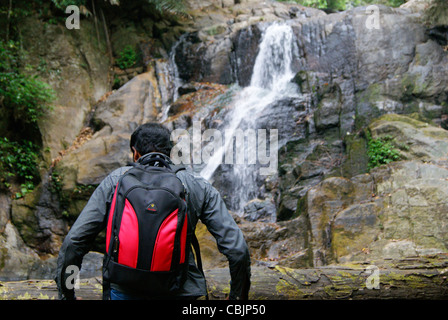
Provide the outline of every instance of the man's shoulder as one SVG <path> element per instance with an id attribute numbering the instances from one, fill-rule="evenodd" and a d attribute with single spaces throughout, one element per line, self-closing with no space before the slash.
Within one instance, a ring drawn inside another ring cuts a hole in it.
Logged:
<path id="1" fill-rule="evenodd" d="M 109 174 L 109 177 L 118 177 L 122 176 L 122 175 L 133 167 L 134 166 L 125 166 L 118 168 L 113 171 Z"/>
<path id="2" fill-rule="evenodd" d="M 113 185 L 114 187 L 118 182 L 118 181 L 122 175 L 132 168 L 132 166 L 124 166 L 119 168 L 118 168 L 111 172 L 103 181 L 103 183 L 109 183 Z"/>
<path id="3" fill-rule="evenodd" d="M 189 168 L 185 168 L 185 169 L 177 171 L 176 174 L 181 180 L 184 179 L 187 181 L 197 183 L 205 184 L 209 184 L 209 182 L 201 176 L 190 169 Z"/>
<path id="4" fill-rule="evenodd" d="M 211 183 L 198 174 L 194 172 L 189 168 L 182 169 L 176 172 L 176 176 L 184 183 L 185 187 L 191 191 L 197 191 L 202 190 L 202 191 L 211 187 Z M 134 167 L 132 166 L 126 166 L 115 169 L 107 176 L 105 180 L 106 180 L 115 186 L 118 181 L 119 181 L 120 177 L 124 175 L 128 171 Z"/>
<path id="5" fill-rule="evenodd" d="M 209 181 L 204 178 L 198 174 L 194 172 L 189 168 L 184 169 L 186 170 L 181 170 L 176 173 L 178 177 L 184 184 L 187 189 L 190 193 L 193 192 L 208 193 L 211 188 L 213 188 Z"/>

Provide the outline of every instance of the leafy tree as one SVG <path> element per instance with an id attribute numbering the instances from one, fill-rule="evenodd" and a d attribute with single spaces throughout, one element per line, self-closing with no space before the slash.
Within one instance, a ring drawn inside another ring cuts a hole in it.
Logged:
<path id="1" fill-rule="evenodd" d="M 51 103 L 54 98 L 54 93 L 50 86 L 37 77 L 28 73 L 33 68 L 25 63 L 25 53 L 18 41 L 10 40 L 18 37 L 17 27 L 21 18 L 27 16 L 30 12 L 20 7 L 13 7 L 9 5 L 6 9 L 7 21 L 7 28 L 4 39 L 0 40 L 0 189 L 10 188 L 14 187 L 15 198 L 19 198 L 28 192 L 34 189 L 35 184 L 39 181 L 38 163 L 40 147 L 40 135 L 37 123 L 44 113 L 51 108 Z M 5 7 L 1 7 L 1 14 L 5 14 Z"/>

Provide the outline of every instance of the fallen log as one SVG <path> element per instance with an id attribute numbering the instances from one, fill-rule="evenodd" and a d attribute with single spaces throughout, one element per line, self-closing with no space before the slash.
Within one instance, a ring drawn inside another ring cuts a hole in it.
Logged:
<path id="1" fill-rule="evenodd" d="M 399 269 L 380 270 L 375 268 L 367 269 L 360 268 L 326 267 L 311 269 L 293 269 L 277 266 L 273 268 L 257 267 L 252 269 L 252 282 L 249 296 L 250 300 L 308 300 L 329 299 L 333 300 L 382 299 L 448 299 L 448 285 L 445 272 L 434 269 L 409 269 L 405 270 Z M 229 274 L 228 269 L 214 269 L 207 272 L 207 278 L 210 299 L 224 299 L 228 296 L 229 288 L 228 284 Z"/>
<path id="2" fill-rule="evenodd" d="M 389 299 L 448 299 L 448 260 L 422 264 L 420 259 L 416 265 L 412 259 L 400 265 L 379 268 L 363 265 L 349 267 L 336 265 L 310 269 L 294 269 L 278 266 L 271 267 L 261 266 L 252 266 L 251 289 L 249 299 L 254 300 L 311 300 L 324 299 L 328 300 Z M 39 300 L 58 299 L 56 286 L 53 280 L 26 280 L 22 281 L 0 282 L 0 299 L 5 300 L 25 299 L 30 300 Z M 218 268 L 205 271 L 207 279 L 208 292 L 210 300 L 220 300 L 228 298 L 230 277 L 228 268 Z M 76 292 L 77 296 L 85 300 L 102 300 L 102 290 L 101 277 L 80 279 L 80 287 Z"/>

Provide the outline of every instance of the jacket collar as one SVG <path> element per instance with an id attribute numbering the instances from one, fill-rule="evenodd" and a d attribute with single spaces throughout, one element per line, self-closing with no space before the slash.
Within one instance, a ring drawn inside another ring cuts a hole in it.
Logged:
<path id="1" fill-rule="evenodd" d="M 152 158 L 160 158 L 169 163 L 169 164 L 173 164 L 173 163 L 169 157 L 164 154 L 156 152 L 150 152 L 152 153 L 148 153 L 140 157 L 137 161 L 138 163 L 142 163 Z"/>

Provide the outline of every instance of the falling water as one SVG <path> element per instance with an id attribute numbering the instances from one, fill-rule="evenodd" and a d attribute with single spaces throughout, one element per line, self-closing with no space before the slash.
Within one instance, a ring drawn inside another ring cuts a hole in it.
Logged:
<path id="1" fill-rule="evenodd" d="M 169 81 L 172 85 L 170 89 L 170 102 L 176 101 L 179 96 L 178 90 L 183 84 L 183 82 L 179 75 L 178 69 L 177 65 L 175 61 L 177 48 L 184 40 L 187 34 L 183 34 L 179 39 L 174 45 L 171 50 L 169 54 L 169 60 L 167 64 L 168 71 L 167 72 L 169 79 Z M 163 107 L 161 119 L 158 120 L 163 123 L 168 117 L 168 115 L 171 105 L 172 104 L 168 103 L 163 105 Z"/>
<path id="2" fill-rule="evenodd" d="M 280 100 L 298 96 L 298 88 L 290 81 L 295 74 L 291 68 L 297 50 L 292 29 L 290 25 L 273 23 L 264 31 L 254 66 L 250 86 L 243 89 L 232 103 L 233 107 L 224 121 L 225 125 L 223 129 L 226 137 L 232 136 L 236 130 L 249 128 L 257 129 L 257 120 L 267 107 Z M 232 184 L 236 196 L 234 210 L 240 213 L 244 204 L 256 196 L 257 190 L 256 180 L 258 173 L 256 165 L 248 165 L 246 161 L 245 164 L 232 164 L 233 171 Z M 223 162 L 223 156 L 228 148 L 234 148 L 233 139 L 225 139 L 223 146 L 215 152 L 201 172 L 202 176 L 211 181 L 216 170 Z M 256 150 L 245 149 L 246 155 L 255 154 Z"/>

